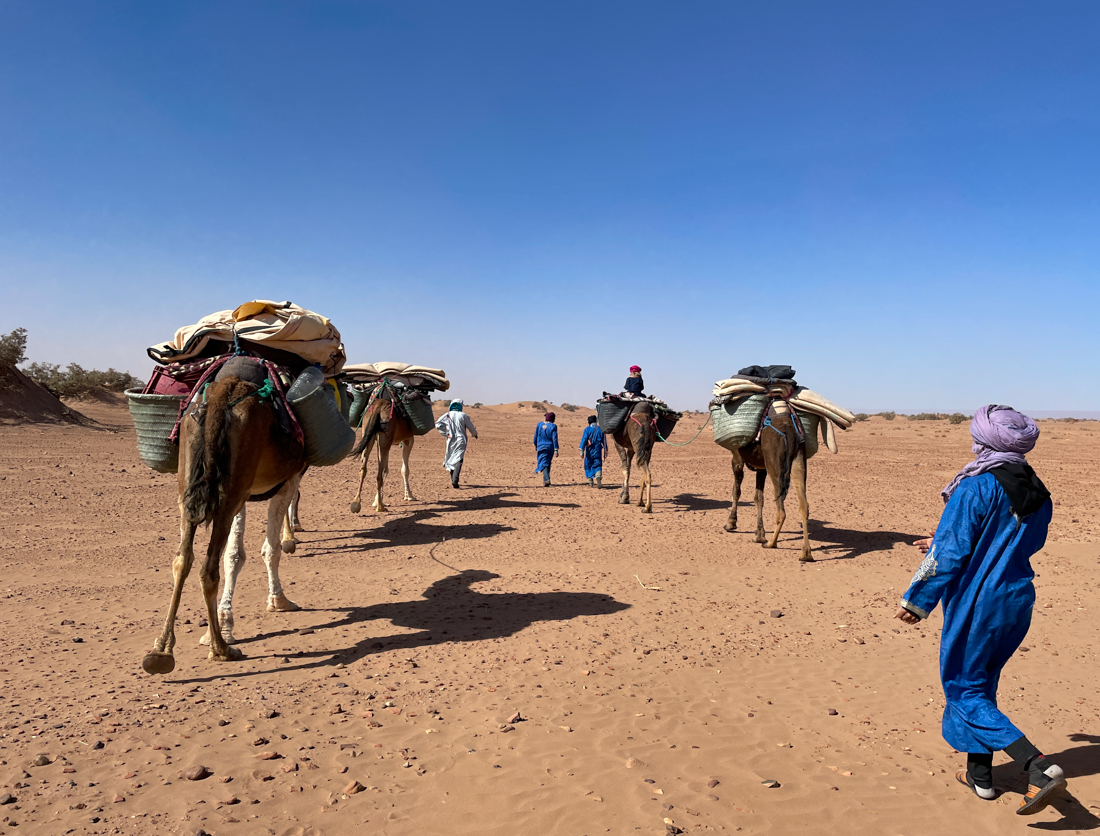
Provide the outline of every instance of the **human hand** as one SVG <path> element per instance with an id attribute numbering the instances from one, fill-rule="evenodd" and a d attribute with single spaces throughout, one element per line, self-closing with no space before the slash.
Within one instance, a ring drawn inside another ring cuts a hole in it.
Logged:
<path id="1" fill-rule="evenodd" d="M 920 550 L 922 554 L 927 553 L 931 546 L 935 533 L 934 530 L 928 532 L 928 538 L 917 540 L 912 544 Z"/>
<path id="2" fill-rule="evenodd" d="M 919 617 L 903 607 L 899 607 L 895 614 L 895 618 L 909 624 L 916 624 L 920 621 Z"/>

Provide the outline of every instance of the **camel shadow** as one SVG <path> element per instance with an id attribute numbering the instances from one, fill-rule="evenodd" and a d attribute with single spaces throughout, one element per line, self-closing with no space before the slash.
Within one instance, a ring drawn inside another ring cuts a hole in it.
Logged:
<path id="1" fill-rule="evenodd" d="M 350 539 L 361 541 L 320 547 L 324 553 L 362 552 L 385 548 L 420 546 L 438 543 L 445 539 L 454 540 L 486 539 L 516 529 L 499 523 L 433 524 L 426 521 L 442 516 L 437 512 L 429 510 L 418 510 L 406 515 L 387 519 L 382 525 L 363 530 L 351 532 L 349 536 L 306 541 L 302 544 L 307 546 L 335 539 L 344 540 Z"/>
<path id="2" fill-rule="evenodd" d="M 447 506 L 449 511 L 476 511 L 556 507 L 561 508 L 577 508 L 581 507 L 578 503 L 568 502 L 540 502 L 518 501 L 510 498 L 519 494 L 509 492 L 491 494 L 480 496 L 457 497 L 453 499 L 440 499 L 437 504 Z"/>
<path id="3" fill-rule="evenodd" d="M 1062 768 L 1068 780 L 1085 776 L 1100 774 L 1100 736 L 1085 734 L 1072 734 L 1067 738 L 1074 742 L 1083 742 L 1088 744 L 1069 748 L 1057 753 L 1051 753 L 1046 756 Z M 1086 808 L 1066 787 L 1052 795 L 1050 803 L 1063 817 L 1054 822 L 1037 822 L 1028 826 L 1036 829 L 1057 831 L 1066 830 L 1088 830 L 1100 828 L 1100 819 Z M 1013 762 L 994 766 L 994 784 L 1004 792 L 1025 793 L 1027 789 L 1026 775 Z"/>
<path id="4" fill-rule="evenodd" d="M 697 494 L 687 493 L 681 493 L 671 498 L 667 502 L 677 506 L 674 510 L 697 511 L 721 510 L 729 511 L 730 501 L 707 498 Z"/>
<path id="5" fill-rule="evenodd" d="M 829 527 L 828 523 L 817 521 L 812 518 L 809 522 L 810 537 L 815 553 L 822 552 L 827 555 L 831 552 L 838 551 L 847 552 L 842 555 L 834 555 L 833 559 L 841 557 L 852 559 L 873 552 L 893 549 L 895 545 L 901 543 L 909 546 L 922 535 L 904 532 L 842 529 Z"/>
<path id="6" fill-rule="evenodd" d="M 345 648 L 298 652 L 291 656 L 300 663 L 281 664 L 275 670 L 260 670 L 175 680 L 185 684 L 269 674 L 276 671 L 307 670 L 341 664 L 350 664 L 374 653 L 395 650 L 411 650 L 451 642 L 462 643 L 507 638 L 540 621 L 567 621 L 578 618 L 608 615 L 626 610 L 631 606 L 604 594 L 580 592 L 506 593 L 481 593 L 471 588 L 474 584 L 497 579 L 499 575 L 483 570 L 465 570 L 437 581 L 427 588 L 420 599 L 314 611 L 340 613 L 344 615 L 312 628 L 317 632 L 346 628 L 373 621 L 387 621 L 395 627 L 413 631 L 364 638 Z M 242 648 L 251 643 L 295 634 L 297 630 L 280 630 L 239 640 L 237 646 Z"/>

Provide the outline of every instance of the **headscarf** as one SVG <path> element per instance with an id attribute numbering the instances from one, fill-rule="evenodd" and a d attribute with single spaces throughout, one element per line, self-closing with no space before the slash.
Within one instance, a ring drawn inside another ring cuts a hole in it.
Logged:
<path id="1" fill-rule="evenodd" d="M 554 412 L 546 412 L 544 415 L 544 420 L 551 423 L 555 421 L 556 416 Z"/>
<path id="2" fill-rule="evenodd" d="M 450 402 L 449 411 L 457 411 L 461 412 L 463 409 L 463 401 L 460 399 L 455 399 Z"/>
<path id="3" fill-rule="evenodd" d="M 632 365 L 629 369 L 629 373 L 639 373 L 642 371 L 641 367 L 636 365 Z"/>
<path id="4" fill-rule="evenodd" d="M 598 419 L 596 415 L 589 415 L 587 419 L 588 424 L 596 424 Z"/>
<path id="5" fill-rule="evenodd" d="M 975 460 L 965 465 L 941 493 L 945 503 L 964 478 L 979 475 L 1007 463 L 1026 464 L 1025 454 L 1033 449 L 1040 433 L 1038 426 L 1032 419 L 1007 406 L 993 404 L 981 408 L 976 412 L 971 424 L 970 430 L 974 443 L 971 450 L 976 454 Z"/>

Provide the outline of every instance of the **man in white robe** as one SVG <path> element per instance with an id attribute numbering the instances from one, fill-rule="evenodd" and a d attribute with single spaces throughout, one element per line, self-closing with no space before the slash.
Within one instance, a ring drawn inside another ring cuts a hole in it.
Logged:
<path id="1" fill-rule="evenodd" d="M 467 443 L 467 431 L 471 432 L 476 440 L 478 436 L 477 430 L 468 416 L 463 411 L 463 402 L 460 398 L 451 401 L 448 412 L 442 415 L 435 425 L 440 434 L 448 439 L 445 454 L 443 467 L 451 473 L 452 488 L 458 488 L 460 474 Z"/>

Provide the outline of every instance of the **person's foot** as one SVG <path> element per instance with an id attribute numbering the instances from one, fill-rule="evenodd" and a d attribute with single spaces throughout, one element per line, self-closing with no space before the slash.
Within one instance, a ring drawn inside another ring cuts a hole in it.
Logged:
<path id="1" fill-rule="evenodd" d="M 1036 758 L 1028 770 L 1029 782 L 1028 790 L 1016 811 L 1018 815 L 1028 815 L 1038 812 L 1048 803 L 1050 794 L 1060 787 L 1066 784 L 1063 770 L 1057 764 L 1052 764 L 1044 757 Z"/>
<path id="2" fill-rule="evenodd" d="M 965 769 L 956 771 L 956 778 L 959 783 L 970 788 L 978 797 L 984 800 L 993 800 L 996 796 L 996 791 L 992 786 L 988 787 L 979 787 Z"/>

